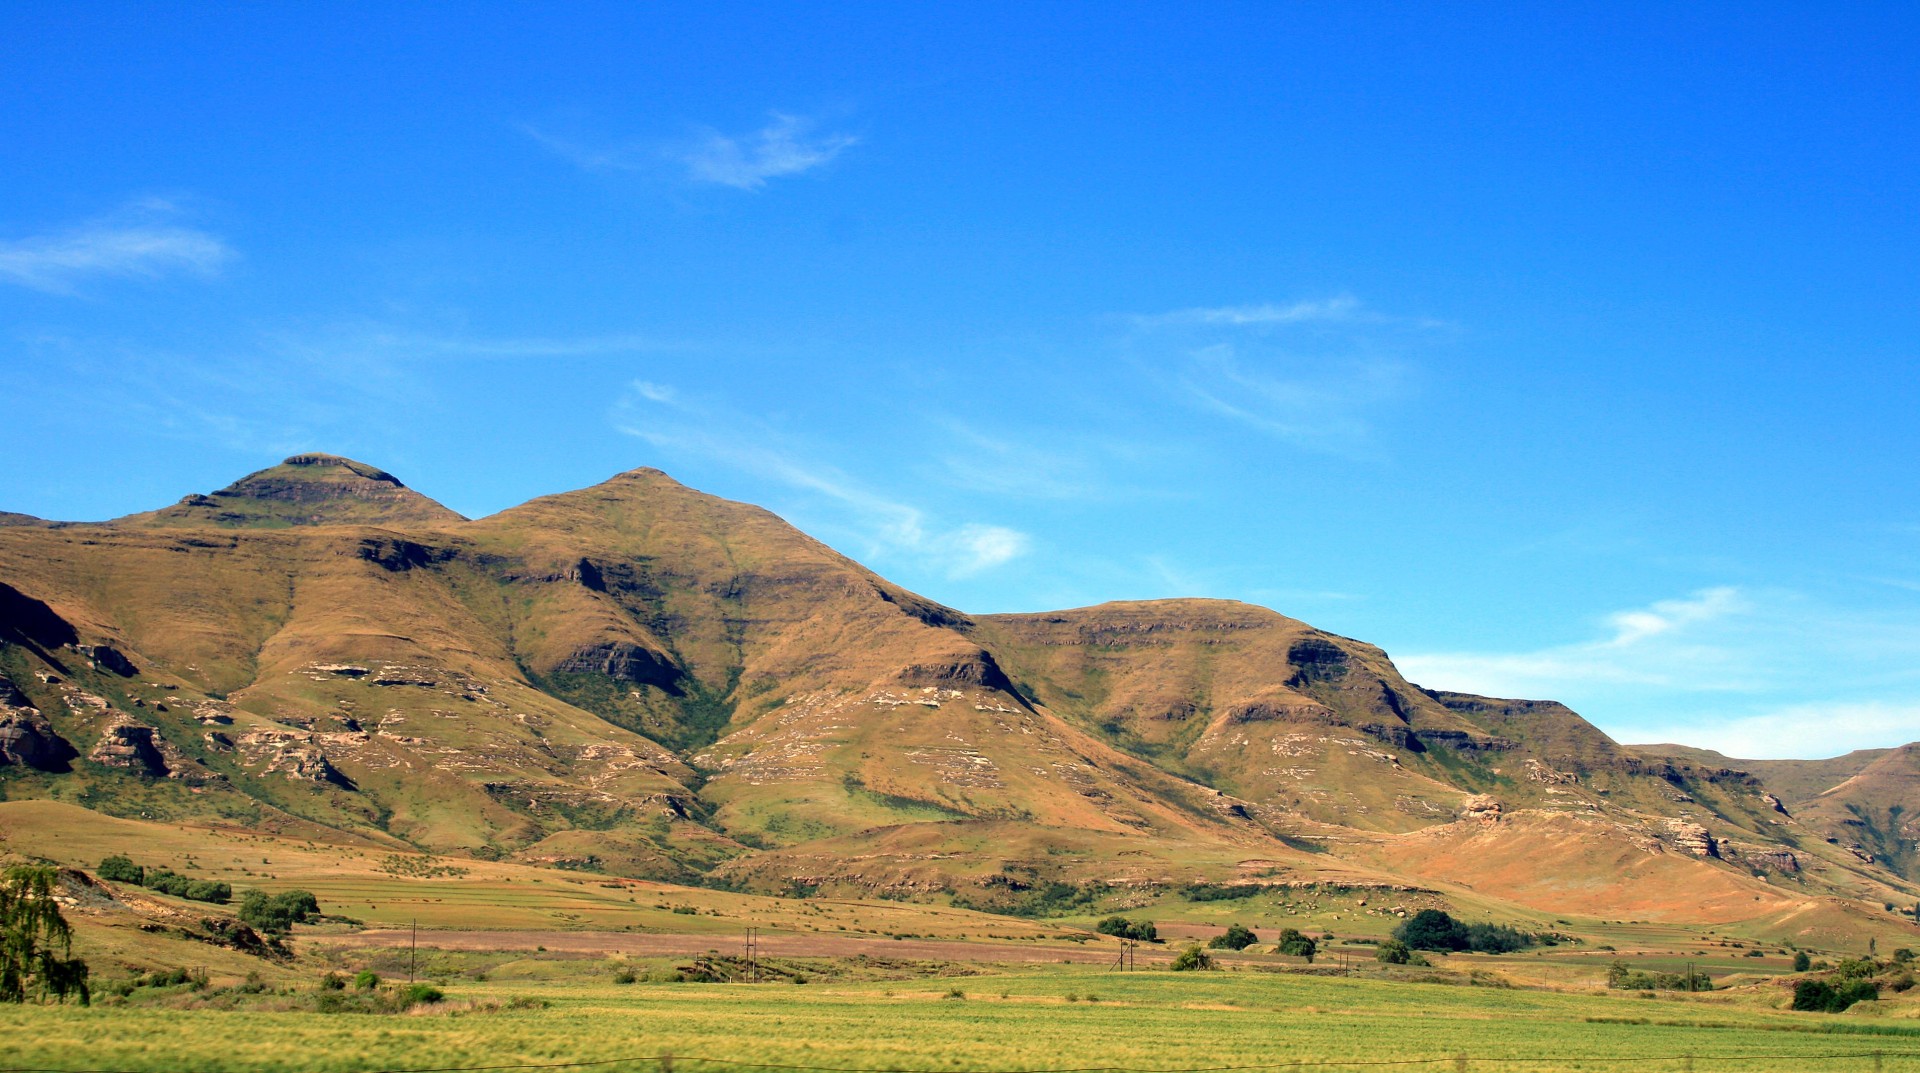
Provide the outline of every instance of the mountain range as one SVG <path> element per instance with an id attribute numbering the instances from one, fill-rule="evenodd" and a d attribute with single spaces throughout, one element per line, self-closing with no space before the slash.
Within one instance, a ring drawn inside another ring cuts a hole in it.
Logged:
<path id="1" fill-rule="evenodd" d="M 692 491 L 652 468 L 468 520 L 374 467 L 328 454 L 300 454 L 215 492 L 109 522 L 73 524 L 0 513 L 0 791 L 10 798 L 51 798 L 122 816 L 235 823 L 282 832 L 330 828 L 391 845 L 772 893 L 834 891 L 1012 909 L 1095 889 L 1287 884 L 1430 891 L 1536 912 L 1724 924 L 1793 936 L 1912 928 L 1920 878 L 1920 744 L 1823 760 L 1747 761 L 1677 745 L 1620 745 L 1564 705 L 1426 690 L 1404 679 L 1383 650 L 1246 603 L 1197 599 L 1125 602 L 1043 614 L 967 614 L 901 588 L 762 509 Z"/>

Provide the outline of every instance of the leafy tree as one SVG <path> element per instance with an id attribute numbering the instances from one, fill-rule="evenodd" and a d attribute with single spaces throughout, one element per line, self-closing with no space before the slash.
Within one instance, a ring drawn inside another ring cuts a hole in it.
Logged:
<path id="1" fill-rule="evenodd" d="M 253 889 L 243 894 L 238 912 L 241 921 L 263 932 L 286 933 L 296 923 L 309 923 L 320 915 L 319 906 L 313 894 L 303 890 L 292 890 L 269 896 L 264 891 Z"/>
<path id="2" fill-rule="evenodd" d="M 1096 925 L 1096 930 L 1101 933 L 1125 939 L 1148 942 L 1158 942 L 1157 929 L 1153 922 L 1144 920 L 1134 921 L 1122 916 L 1115 915 L 1104 919 Z"/>
<path id="3" fill-rule="evenodd" d="M 231 886 L 227 883 L 208 880 L 197 880 L 189 883 L 186 889 L 185 897 L 193 900 L 218 904 L 227 904 L 231 898 Z"/>
<path id="4" fill-rule="evenodd" d="M 1424 909 L 1398 926 L 1392 935 L 1411 949 L 1450 952 L 1468 949 L 1470 941 L 1467 929 L 1449 914 L 1440 910 Z"/>
<path id="5" fill-rule="evenodd" d="M 1224 934 L 1215 937 L 1207 944 L 1209 948 L 1220 949 L 1242 950 L 1258 941 L 1257 935 L 1237 922 L 1230 925 Z"/>
<path id="6" fill-rule="evenodd" d="M 41 999 L 52 997 L 64 1003 L 68 995 L 75 995 L 83 1006 L 90 1003 L 87 963 L 71 955 L 72 934 L 53 896 L 57 873 L 48 866 L 13 866 L 0 875 L 0 1001 L 24 1002 L 30 997 Z"/>
<path id="7" fill-rule="evenodd" d="M 1811 966 L 1811 959 L 1807 952 L 1803 950 L 1795 953 L 1792 964 L 1793 972 L 1802 973 L 1809 971 Z"/>
<path id="8" fill-rule="evenodd" d="M 1507 953 L 1532 947 L 1539 941 L 1532 933 L 1521 931 L 1510 926 L 1487 923 L 1466 924 L 1467 948 L 1475 952 L 1492 953 Z"/>
<path id="9" fill-rule="evenodd" d="M 1376 960 L 1382 963 L 1402 965 L 1409 964 L 1412 957 L 1412 953 L 1409 947 L 1399 939 L 1389 939 L 1381 944 L 1376 951 Z"/>
<path id="10" fill-rule="evenodd" d="M 1188 948 L 1176 957 L 1171 966 L 1172 971 L 1190 971 L 1205 970 L 1213 968 L 1213 960 L 1200 946 L 1196 945 Z"/>
<path id="11" fill-rule="evenodd" d="M 1289 928 L 1283 930 L 1278 941 L 1278 952 L 1284 955 L 1304 957 L 1310 965 L 1318 951 L 1316 942 L 1296 929 Z"/>
<path id="12" fill-rule="evenodd" d="M 123 855 L 111 855 L 102 860 L 97 870 L 98 877 L 109 881 L 144 885 L 144 868 L 136 864 L 129 858 Z"/>
<path id="13" fill-rule="evenodd" d="M 1796 984 L 1792 1006 L 1795 1010 L 1838 1013 L 1861 1001 L 1878 1000 L 1878 986 L 1870 980 L 1861 979 L 1843 980 L 1835 984 L 1819 979 L 1806 979 Z"/>

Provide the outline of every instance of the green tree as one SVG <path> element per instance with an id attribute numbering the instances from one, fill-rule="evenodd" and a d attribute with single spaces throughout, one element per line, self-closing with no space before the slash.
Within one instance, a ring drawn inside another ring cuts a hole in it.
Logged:
<path id="1" fill-rule="evenodd" d="M 1410 949 L 1448 952 L 1464 950 L 1469 947 L 1470 940 L 1467 928 L 1449 914 L 1440 910 L 1424 909 L 1395 928 L 1393 937 L 1405 943 Z"/>
<path id="2" fill-rule="evenodd" d="M 1397 939 L 1390 939 L 1380 944 L 1376 952 L 1376 960 L 1382 963 L 1402 965 L 1409 964 L 1412 958 L 1412 953 L 1409 947 L 1403 942 Z"/>
<path id="3" fill-rule="evenodd" d="M 1213 965 L 1213 960 L 1200 946 L 1196 945 L 1188 948 L 1175 958 L 1171 966 L 1172 971 L 1191 971 L 1212 969 Z"/>
<path id="4" fill-rule="evenodd" d="M 1806 951 L 1797 951 L 1794 956 L 1792 964 L 1793 972 L 1802 973 L 1809 971 L 1811 966 L 1811 959 Z"/>
<path id="5" fill-rule="evenodd" d="M 1280 954 L 1305 958 L 1310 965 L 1319 950 L 1316 942 L 1296 929 L 1286 928 L 1279 936 L 1277 949 Z"/>
<path id="6" fill-rule="evenodd" d="M 0 877 L 0 1001 L 18 1002 L 52 997 L 63 1003 L 72 994 L 84 1005 L 90 1002 L 87 964 L 71 955 L 71 929 L 60 911 L 53 895 L 57 877 L 54 868 L 45 866 L 13 866 Z"/>
<path id="7" fill-rule="evenodd" d="M 240 920 L 259 931 L 284 934 L 296 923 L 307 923 L 321 915 L 315 895 L 303 890 L 292 890 L 269 896 L 264 891 L 253 889 L 246 892 L 242 897 L 237 914 Z"/>
<path id="8" fill-rule="evenodd" d="M 1209 948 L 1220 949 L 1242 950 L 1258 941 L 1257 934 L 1237 922 L 1230 925 L 1224 934 L 1215 937 L 1207 944 Z"/>
<path id="9" fill-rule="evenodd" d="M 144 868 L 136 864 L 129 858 L 123 855 L 111 855 L 102 860 L 97 870 L 98 876 L 104 880 L 142 885 L 144 881 Z"/>
<path id="10" fill-rule="evenodd" d="M 1145 920 L 1130 920 L 1124 916 L 1114 915 L 1099 921 L 1095 928 L 1098 932 L 1120 938 L 1148 942 L 1157 942 L 1157 928 L 1153 922 Z"/>

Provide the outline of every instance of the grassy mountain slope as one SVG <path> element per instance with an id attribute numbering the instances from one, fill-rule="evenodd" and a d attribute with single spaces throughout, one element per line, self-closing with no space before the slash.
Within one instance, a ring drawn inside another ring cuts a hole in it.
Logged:
<path id="1" fill-rule="evenodd" d="M 1627 750 L 1560 705 L 1428 692 L 1403 679 L 1383 651 L 1254 606 L 1208 599 L 1125 603 L 1040 615 L 968 616 L 903 590 L 761 509 L 704 495 L 645 468 L 468 522 L 373 467 L 328 455 L 300 455 L 209 496 L 109 524 L 0 525 L 0 788 L 8 797 L 49 797 L 114 813 L 335 828 L 383 844 L 777 891 L 827 886 L 1006 907 L 1095 885 L 1248 882 L 1438 883 L 1534 905 L 1554 890 L 1581 890 L 1582 905 L 1627 905 L 1657 887 L 1662 914 L 1720 920 L 1739 909 L 1774 912 L 1814 893 L 1905 898 L 1899 877 L 1782 815 L 1754 776 L 1697 758 Z M 1863 784 L 1863 802 L 1900 782 L 1892 773 Z"/>

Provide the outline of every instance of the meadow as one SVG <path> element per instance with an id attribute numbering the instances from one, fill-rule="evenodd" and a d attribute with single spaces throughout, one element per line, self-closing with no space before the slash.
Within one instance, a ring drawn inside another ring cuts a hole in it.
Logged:
<path id="1" fill-rule="evenodd" d="M 1203 1067 L 1512 1069 L 1554 1071 L 1639 1069 L 1920 1070 L 1920 1020 L 1882 1015 L 1818 1018 L 1757 1009 L 1722 996 L 1642 998 L 1239 971 L 1114 973 L 1074 965 L 933 979 L 784 982 L 759 984 L 610 983 L 605 976 L 542 979 L 527 971 L 447 984 L 447 1001 L 406 1016 L 120 1005 L 0 1009 L 10 1069 L 360 1073 L 368 1071 L 595 1064 L 604 1069 L 696 1073 L 778 1065 L 874 1070 L 1194 1069 Z"/>

